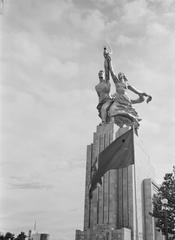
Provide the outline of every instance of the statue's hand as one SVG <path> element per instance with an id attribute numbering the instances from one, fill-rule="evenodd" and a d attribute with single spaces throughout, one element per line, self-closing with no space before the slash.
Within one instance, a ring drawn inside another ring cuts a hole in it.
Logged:
<path id="1" fill-rule="evenodd" d="M 146 101 L 148 104 L 152 99 L 152 97 L 150 96 L 149 95 Z"/>
<path id="2" fill-rule="evenodd" d="M 111 61 L 110 53 L 108 51 L 106 47 L 104 47 L 104 49 L 103 53 L 104 57 L 108 62 Z"/>
<path id="3" fill-rule="evenodd" d="M 143 96 L 147 97 L 147 98 L 146 102 L 149 103 L 152 99 L 152 97 L 146 93 L 142 93 Z"/>

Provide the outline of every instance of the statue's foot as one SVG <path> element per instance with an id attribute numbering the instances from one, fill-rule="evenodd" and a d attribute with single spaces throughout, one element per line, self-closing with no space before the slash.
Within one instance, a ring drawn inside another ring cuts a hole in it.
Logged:
<path id="1" fill-rule="evenodd" d="M 99 126 L 103 126 L 107 123 L 104 121 L 103 121 L 99 124 Z"/>

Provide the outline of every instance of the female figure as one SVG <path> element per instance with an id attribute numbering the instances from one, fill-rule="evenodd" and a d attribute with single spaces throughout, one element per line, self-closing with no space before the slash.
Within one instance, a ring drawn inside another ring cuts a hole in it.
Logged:
<path id="1" fill-rule="evenodd" d="M 108 115 L 110 118 L 114 118 L 114 122 L 119 126 L 121 127 L 124 125 L 130 126 L 133 125 L 137 128 L 138 128 L 140 119 L 137 112 L 135 110 L 132 105 L 132 104 L 144 102 L 146 96 L 147 98 L 147 103 L 153 99 L 149 95 L 145 93 L 138 90 L 129 84 L 128 80 L 124 74 L 120 72 L 117 77 L 115 73 L 114 72 L 109 54 L 104 54 L 105 60 L 105 65 L 109 67 L 109 71 L 113 80 L 115 85 L 116 91 L 114 95 L 112 95 L 113 101 L 108 110 Z M 131 100 L 127 94 L 127 90 L 129 90 L 138 95 L 138 98 L 134 100 Z M 106 51 L 105 48 L 104 51 Z"/>

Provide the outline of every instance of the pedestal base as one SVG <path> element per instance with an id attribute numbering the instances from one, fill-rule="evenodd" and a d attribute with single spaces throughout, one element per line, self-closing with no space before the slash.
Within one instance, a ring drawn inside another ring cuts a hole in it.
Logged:
<path id="1" fill-rule="evenodd" d="M 75 240 L 131 240 L 131 230 L 127 228 L 115 229 L 108 229 L 104 227 L 106 226 L 100 226 L 95 230 L 93 230 L 93 231 L 89 229 L 90 230 L 84 231 L 76 230 L 76 233 Z"/>

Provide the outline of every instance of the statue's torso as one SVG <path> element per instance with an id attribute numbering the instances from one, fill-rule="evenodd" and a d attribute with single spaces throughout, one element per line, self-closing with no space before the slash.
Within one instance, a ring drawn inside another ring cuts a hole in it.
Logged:
<path id="1" fill-rule="evenodd" d="M 111 84 L 109 82 L 103 81 L 101 82 L 97 85 L 96 86 L 95 88 L 98 94 L 99 98 L 99 102 L 101 102 L 105 100 L 103 99 L 108 99 L 109 97 L 110 90 Z"/>
<path id="2" fill-rule="evenodd" d="M 126 94 L 127 87 L 127 83 L 122 81 L 119 81 L 115 82 L 116 91 L 117 93 L 123 95 L 121 94 Z"/>
<path id="3" fill-rule="evenodd" d="M 127 82 L 123 81 L 119 81 L 119 80 L 115 82 L 116 91 L 115 96 L 115 101 L 117 101 L 121 104 L 129 104 L 130 106 L 130 99 L 128 95 L 127 94 L 128 85 Z"/>

